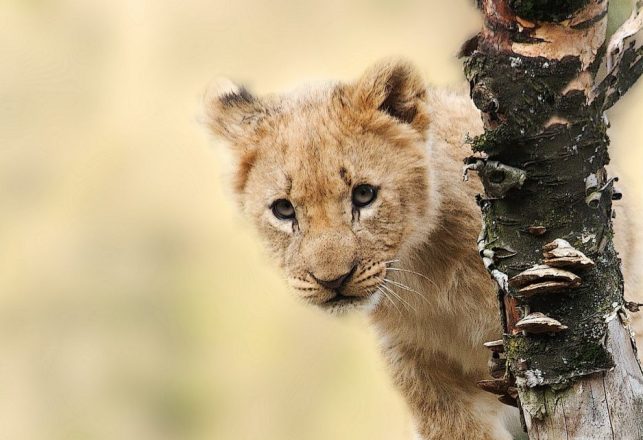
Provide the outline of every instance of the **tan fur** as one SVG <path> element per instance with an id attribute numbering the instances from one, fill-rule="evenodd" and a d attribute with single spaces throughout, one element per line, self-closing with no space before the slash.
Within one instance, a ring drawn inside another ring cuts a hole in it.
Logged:
<path id="1" fill-rule="evenodd" d="M 463 139 L 482 131 L 480 115 L 466 96 L 442 90 L 426 89 L 418 72 L 406 62 L 383 62 L 370 69 L 355 83 L 330 85 L 291 95 L 257 98 L 232 86 L 217 94 L 208 104 L 211 131 L 228 141 L 238 162 L 235 187 L 241 207 L 257 227 L 297 294 L 307 301 L 335 312 L 361 307 L 368 312 L 395 380 L 411 409 L 420 439 L 506 440 L 512 438 L 507 428 L 508 419 L 517 417 L 514 410 L 499 403 L 495 397 L 477 389 L 474 382 L 487 377 L 488 354 L 481 343 L 500 337 L 495 289 L 476 252 L 476 238 L 480 230 L 480 214 L 473 197 L 482 190 L 478 182 L 461 183 L 462 158 L 470 152 Z M 351 205 L 351 188 L 364 182 L 380 188 L 375 203 L 356 212 Z M 355 266 L 355 271 L 342 293 L 350 298 L 340 303 L 325 303 L 336 294 L 315 281 L 335 279 Z M 297 215 L 295 222 L 276 219 L 270 208 L 272 201 L 283 198 L 292 201 Z"/>

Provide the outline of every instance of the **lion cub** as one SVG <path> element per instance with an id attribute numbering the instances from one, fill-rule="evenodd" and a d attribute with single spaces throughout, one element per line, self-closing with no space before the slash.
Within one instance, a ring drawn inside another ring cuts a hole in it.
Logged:
<path id="1" fill-rule="evenodd" d="M 406 62 L 383 62 L 371 68 L 357 82 L 333 84 L 293 95 L 257 97 L 231 83 L 208 102 L 209 125 L 214 134 L 227 140 L 237 162 L 234 188 L 244 212 L 254 222 L 298 297 L 331 312 L 364 309 L 380 337 L 381 347 L 395 380 L 413 413 L 418 435 L 421 439 L 511 440 L 507 424 L 518 412 L 477 388 L 475 382 L 487 377 L 488 353 L 481 344 L 501 337 L 496 308 L 495 287 L 476 253 L 476 239 L 481 227 L 480 214 L 473 197 L 482 190 L 478 182 L 461 183 L 462 158 L 468 153 L 464 135 L 482 132 L 481 117 L 467 96 L 426 88 L 419 73 Z"/>

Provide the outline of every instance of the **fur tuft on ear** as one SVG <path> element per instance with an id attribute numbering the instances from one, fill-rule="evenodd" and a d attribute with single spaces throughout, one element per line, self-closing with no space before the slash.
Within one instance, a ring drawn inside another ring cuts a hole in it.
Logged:
<path id="1" fill-rule="evenodd" d="M 218 79 L 207 89 L 204 100 L 207 124 L 214 135 L 234 143 L 251 134 L 268 111 L 262 100 L 252 95 L 245 87 L 237 85 L 227 79 Z"/>
<path id="2" fill-rule="evenodd" d="M 428 119 L 425 100 L 427 93 L 425 84 L 420 73 L 415 66 L 405 60 L 387 60 L 378 63 L 366 71 L 357 82 L 355 92 L 355 101 L 359 109 L 363 111 L 379 111 L 403 123 L 408 124 L 420 132 L 424 132 L 428 125 Z"/>

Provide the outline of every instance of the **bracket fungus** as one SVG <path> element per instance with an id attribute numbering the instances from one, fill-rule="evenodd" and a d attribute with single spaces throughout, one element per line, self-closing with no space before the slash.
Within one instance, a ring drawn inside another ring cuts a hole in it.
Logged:
<path id="1" fill-rule="evenodd" d="M 477 386 L 481 389 L 488 392 L 501 395 L 507 394 L 510 384 L 508 380 L 504 379 L 489 379 L 487 380 L 482 380 L 477 382 Z"/>
<path id="2" fill-rule="evenodd" d="M 566 330 L 568 327 L 564 325 L 557 320 L 547 316 L 539 312 L 535 312 L 529 314 L 520 320 L 515 325 L 516 329 L 528 334 L 543 334 L 547 333 L 552 334 Z"/>
<path id="3" fill-rule="evenodd" d="M 547 244 L 543 247 L 544 263 L 550 267 L 576 269 L 578 270 L 591 268 L 595 266 L 594 261 L 589 258 L 584 254 L 570 245 L 570 243 L 562 239 L 557 239 L 552 242 Z"/>
<path id="4" fill-rule="evenodd" d="M 496 340 L 488 342 L 486 342 L 482 345 L 488 349 L 495 353 L 503 353 L 504 351 L 504 344 L 502 339 L 498 340 Z"/>
<path id="5" fill-rule="evenodd" d="M 535 283 L 524 287 L 519 290 L 519 296 L 524 298 L 528 298 L 536 295 L 564 291 L 565 289 L 578 287 L 580 283 L 573 285 L 566 282 L 550 281 L 543 281 L 545 282 Z"/>
<path id="6" fill-rule="evenodd" d="M 517 296 L 524 297 L 530 297 L 538 294 L 558 292 L 563 290 L 576 288 L 580 286 L 582 281 L 579 276 L 566 270 L 552 267 L 548 265 L 536 265 L 520 273 L 509 280 L 509 285 L 517 290 Z"/>
<path id="7" fill-rule="evenodd" d="M 493 258 L 496 260 L 500 260 L 510 258 L 518 254 L 517 252 L 509 246 L 503 245 L 496 245 L 491 248 L 491 250 L 493 253 Z"/>

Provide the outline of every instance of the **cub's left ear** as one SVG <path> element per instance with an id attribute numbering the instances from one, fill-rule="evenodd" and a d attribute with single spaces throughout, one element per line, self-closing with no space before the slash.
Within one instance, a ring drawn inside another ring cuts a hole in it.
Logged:
<path id="1" fill-rule="evenodd" d="M 261 99 L 254 96 L 244 87 L 237 85 L 226 79 L 219 79 L 209 87 L 205 95 L 205 107 L 206 121 L 212 133 L 216 136 L 231 142 L 233 146 L 253 134 L 260 121 L 269 113 L 268 107 Z"/>
<path id="2" fill-rule="evenodd" d="M 426 103 L 427 90 L 421 75 L 417 68 L 410 63 L 403 60 L 390 60 L 378 63 L 366 71 L 358 81 L 356 85 L 354 102 L 361 111 L 376 111 L 381 112 L 397 120 L 402 123 L 410 125 L 419 132 L 424 133 L 428 127 L 428 113 Z"/>

